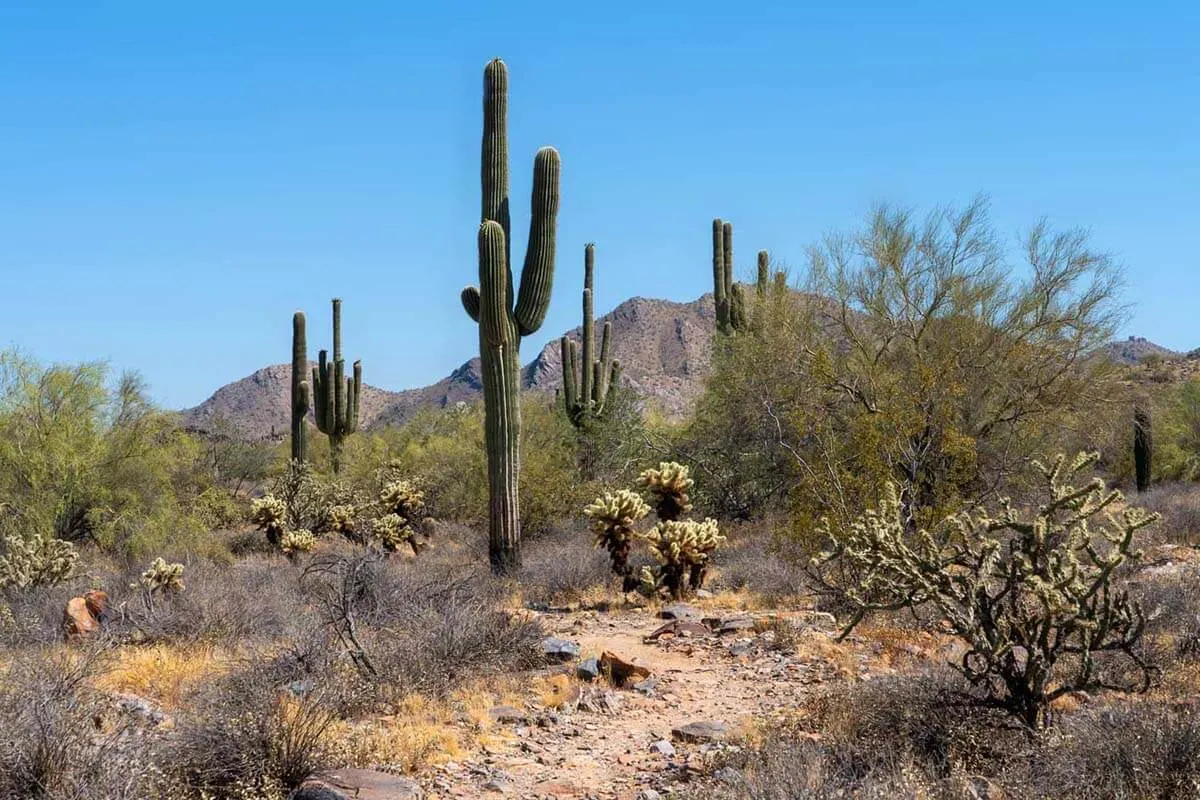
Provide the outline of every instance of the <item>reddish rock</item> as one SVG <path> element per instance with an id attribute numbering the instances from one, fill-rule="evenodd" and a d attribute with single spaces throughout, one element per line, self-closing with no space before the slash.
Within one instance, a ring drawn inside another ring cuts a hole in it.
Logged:
<path id="1" fill-rule="evenodd" d="M 623 686 L 631 680 L 642 680 L 651 676 L 651 670 L 644 665 L 639 663 L 635 660 L 630 661 L 610 651 L 604 651 L 599 660 L 602 673 L 607 674 L 614 686 Z"/>
<path id="2" fill-rule="evenodd" d="M 88 637 L 99 631 L 107 614 L 107 593 L 93 589 L 81 597 L 75 597 L 69 600 L 64 611 L 63 622 L 64 638 L 69 641 Z"/>

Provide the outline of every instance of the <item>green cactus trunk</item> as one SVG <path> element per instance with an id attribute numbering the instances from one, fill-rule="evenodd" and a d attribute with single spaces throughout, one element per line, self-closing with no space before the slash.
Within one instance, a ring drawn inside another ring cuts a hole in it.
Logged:
<path id="1" fill-rule="evenodd" d="M 1134 452 L 1136 487 L 1139 494 L 1148 491 L 1152 483 L 1153 459 L 1153 442 L 1152 419 L 1149 408 L 1144 403 L 1139 403 L 1135 406 L 1134 417 Z"/>
<path id="2" fill-rule="evenodd" d="M 733 240 L 732 223 L 723 221 L 719 218 L 712 221 L 712 248 L 714 295 L 717 329 L 719 333 L 728 334 L 747 329 L 749 325 L 748 303 L 743 287 L 734 281 Z M 765 253 L 760 253 L 759 275 L 761 285 L 765 286 L 762 280 L 762 257 Z"/>
<path id="3" fill-rule="evenodd" d="M 509 574 L 520 566 L 520 520 L 518 491 L 520 468 L 520 338 L 538 331 L 547 313 L 553 276 L 561 162 L 557 151 L 548 147 L 540 149 L 535 157 L 530 230 L 518 295 L 513 295 L 506 125 L 507 119 L 507 67 L 497 58 L 484 69 L 484 122 L 481 165 L 482 210 L 478 239 L 480 285 L 465 288 L 460 298 L 467 313 L 479 326 L 485 410 L 485 442 L 488 465 L 489 507 L 489 557 L 494 573 Z"/>
<path id="4" fill-rule="evenodd" d="M 307 416 L 310 403 L 310 385 L 306 379 L 308 369 L 306 335 L 306 321 L 303 313 L 297 310 L 293 317 L 293 347 L 291 377 L 291 457 L 294 461 L 305 462 L 307 458 Z"/>
<path id="5" fill-rule="evenodd" d="M 611 358 L 611 322 L 604 322 L 600 352 L 597 360 L 595 349 L 593 301 L 594 293 L 594 269 L 595 245 L 590 243 L 585 246 L 585 277 L 582 298 L 583 321 L 582 328 L 582 363 L 579 358 L 574 341 L 564 335 L 559 342 L 562 358 L 564 406 L 571 422 L 578 428 L 584 428 L 589 421 L 602 418 L 619 386 L 621 368 L 619 362 Z"/>
<path id="6" fill-rule="evenodd" d="M 315 413 L 318 429 L 328 436 L 331 450 L 331 466 L 335 473 L 340 472 L 345 438 L 357 431 L 359 419 L 362 373 L 361 361 L 355 361 L 352 368 L 354 376 L 346 377 L 341 338 L 341 300 L 335 297 L 332 301 L 333 317 L 333 362 L 329 364 L 327 351 L 323 350 L 319 352 L 318 364 L 312 370 Z"/>

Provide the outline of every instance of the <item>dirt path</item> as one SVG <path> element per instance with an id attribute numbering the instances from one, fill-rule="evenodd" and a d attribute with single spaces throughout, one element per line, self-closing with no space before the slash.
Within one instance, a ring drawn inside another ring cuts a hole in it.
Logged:
<path id="1" fill-rule="evenodd" d="M 554 635 L 581 645 L 581 661 L 609 651 L 652 671 L 647 682 L 615 689 L 604 678 L 588 683 L 574 677 L 576 661 L 556 671 L 572 677 L 545 677 L 520 708 L 496 712 L 501 719 L 489 733 L 482 748 L 463 759 L 436 767 L 419 777 L 430 798 L 510 797 L 567 800 L 635 800 L 688 781 L 711 766 L 712 758 L 725 748 L 736 747 L 741 734 L 772 715 L 791 708 L 818 683 L 858 673 L 867 658 L 831 642 L 826 621 L 804 611 L 779 615 L 775 624 L 767 614 L 749 614 L 731 609 L 710 608 L 702 613 L 711 628 L 719 617 L 730 630 L 710 633 L 693 623 L 689 635 L 665 635 L 653 642 L 645 638 L 665 621 L 645 610 L 543 614 L 543 623 Z M 679 727 L 698 722 L 725 723 L 729 733 L 707 741 L 672 735 Z M 569 702 L 554 710 L 544 687 L 553 682 Z"/>

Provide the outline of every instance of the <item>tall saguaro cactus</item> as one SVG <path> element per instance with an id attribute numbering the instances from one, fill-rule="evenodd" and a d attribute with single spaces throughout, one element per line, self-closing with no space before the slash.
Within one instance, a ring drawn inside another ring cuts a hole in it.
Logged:
<path id="1" fill-rule="evenodd" d="M 291 459 L 302 463 L 307 459 L 307 416 L 310 403 L 310 385 L 307 379 L 308 368 L 306 334 L 306 319 L 302 311 L 295 311 L 293 318 L 291 389 L 290 403 L 291 409 Z"/>
<path id="2" fill-rule="evenodd" d="M 485 442 L 488 465 L 489 503 L 489 558 L 494 572 L 508 573 L 520 565 L 520 527 L 518 485 L 520 462 L 519 347 L 521 338 L 540 329 L 548 308 L 553 278 L 561 159 L 554 147 L 541 147 L 535 156 L 529 236 L 518 292 L 513 297 L 507 142 L 507 66 L 498 58 L 485 67 L 483 108 L 484 114 L 481 161 L 482 210 L 478 233 L 479 287 L 469 286 L 462 291 L 461 300 L 468 315 L 479 327 L 485 410 Z"/>
<path id="3" fill-rule="evenodd" d="M 750 327 L 749 304 L 743 286 L 734 280 L 733 243 L 733 225 L 718 218 L 712 221 L 712 249 L 714 292 L 718 332 L 727 334 L 745 330 Z M 760 297 L 766 293 L 769 277 L 769 253 L 764 250 L 758 252 L 756 290 Z"/>
<path id="4" fill-rule="evenodd" d="M 1139 402 L 1135 405 L 1134 414 L 1134 452 L 1136 487 L 1139 493 L 1145 492 L 1150 488 L 1152 476 L 1153 440 L 1151 412 L 1145 402 Z"/>
<path id="5" fill-rule="evenodd" d="M 312 368 L 315 415 L 318 429 L 329 437 L 331 451 L 331 464 L 335 473 L 340 471 L 342 450 L 345 438 L 358 430 L 362 376 L 361 361 L 355 361 L 352 368 L 354 376 L 346 377 L 341 341 L 341 300 L 336 298 L 332 300 L 333 318 L 333 362 L 329 363 L 327 350 L 320 350 L 318 364 Z"/>
<path id="6" fill-rule="evenodd" d="M 611 322 L 605 321 L 602 331 L 600 357 L 596 359 L 594 335 L 593 300 L 595 244 L 590 243 L 585 246 L 585 277 L 582 295 L 583 320 L 582 341 L 582 364 L 574 341 L 563 335 L 560 341 L 563 381 L 563 393 L 567 415 L 575 427 L 583 427 L 589 420 L 603 417 L 610 396 L 618 390 L 621 370 L 619 361 L 613 360 L 611 354 Z"/>

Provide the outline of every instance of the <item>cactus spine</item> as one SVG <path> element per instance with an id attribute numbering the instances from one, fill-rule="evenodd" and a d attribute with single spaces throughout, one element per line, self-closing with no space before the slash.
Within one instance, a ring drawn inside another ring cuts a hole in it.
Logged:
<path id="1" fill-rule="evenodd" d="M 291 459 L 303 463 L 307 458 L 307 418 L 311 394 L 309 382 L 306 378 L 308 369 L 305 314 L 298 310 L 293 317 L 293 326 L 291 382 Z"/>
<path id="2" fill-rule="evenodd" d="M 484 79 L 484 122 L 481 159 L 482 210 L 478 235 L 479 287 L 469 286 L 462 291 L 461 300 L 468 315 L 479 327 L 485 410 L 485 439 L 489 478 L 489 556 L 493 571 L 506 574 L 520 565 L 520 530 L 518 484 L 520 465 L 519 345 L 521 337 L 538 331 L 548 308 L 553 276 L 561 162 L 557 150 L 543 146 L 535 155 L 530 230 L 518 294 L 513 298 L 506 125 L 507 121 L 507 66 L 498 58 L 486 65 Z"/>
<path id="3" fill-rule="evenodd" d="M 583 320 L 582 341 L 582 363 L 578 363 L 579 355 L 574 341 L 565 336 L 560 339 L 563 380 L 563 395 L 567 415 L 575 427 L 583 428 L 589 420 L 603 418 L 610 398 L 618 390 L 621 370 L 619 361 L 613 360 L 611 354 L 611 323 L 606 321 L 603 325 L 599 360 L 595 354 L 593 308 L 594 266 L 595 244 L 590 243 L 585 246 L 585 277 L 582 295 Z"/>
<path id="4" fill-rule="evenodd" d="M 355 361 L 352 368 L 354 376 L 346 377 L 341 342 L 341 300 L 336 298 L 332 300 L 333 318 L 333 362 L 329 363 L 327 350 L 320 350 L 318 364 L 312 369 L 315 416 L 318 429 L 329 437 L 331 451 L 331 464 L 335 473 L 340 471 L 342 450 L 345 438 L 358 430 L 362 376 L 361 361 Z"/>
<path id="5" fill-rule="evenodd" d="M 1151 413 L 1147 405 L 1143 402 L 1138 402 L 1134 410 L 1134 451 L 1136 486 L 1138 492 L 1143 493 L 1150 488 L 1152 476 L 1153 442 Z"/>

